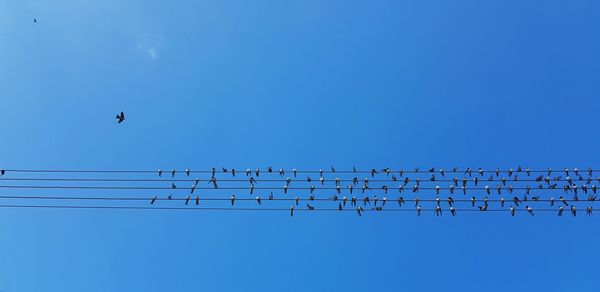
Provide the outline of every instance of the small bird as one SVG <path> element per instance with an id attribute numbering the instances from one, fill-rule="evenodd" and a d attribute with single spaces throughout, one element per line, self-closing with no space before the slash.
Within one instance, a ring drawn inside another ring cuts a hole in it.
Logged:
<path id="1" fill-rule="evenodd" d="M 534 216 L 534 214 L 532 208 L 530 206 L 526 206 L 526 211 L 533 216 Z"/>
<path id="2" fill-rule="evenodd" d="M 188 204 L 190 200 L 190 196 L 188 196 L 190 195 L 186 196 L 185 201 L 185 205 L 189 205 Z"/>
<path id="3" fill-rule="evenodd" d="M 340 203 L 339 202 L 338 209 L 339 210 L 341 211 L 342 209 L 342 204 Z"/>
<path id="4" fill-rule="evenodd" d="M 358 215 L 361 216 L 362 216 L 362 212 L 364 211 L 362 207 L 358 206 L 357 209 Z"/>
<path id="5" fill-rule="evenodd" d="M 120 112 L 120 114 L 117 114 L 116 117 L 118 124 L 122 123 L 125 119 L 125 117 L 124 112 Z"/>
<path id="6" fill-rule="evenodd" d="M 586 214 L 589 216 L 593 215 L 592 214 L 592 206 L 588 206 L 586 209 Z"/>
<path id="7" fill-rule="evenodd" d="M 510 206 L 510 208 L 511 216 L 515 216 L 515 214 L 516 210 L 514 206 Z"/>
<path id="8" fill-rule="evenodd" d="M 567 201 L 565 200 L 563 196 L 560 196 L 559 200 L 567 206 L 569 205 Z"/>
<path id="9" fill-rule="evenodd" d="M 37 19 L 35 18 L 33 18 L 33 22 L 36 23 L 37 23 Z"/>
<path id="10" fill-rule="evenodd" d="M 555 200 L 554 197 L 551 197 L 550 200 L 550 206 L 553 207 L 554 205 Z"/>
<path id="11" fill-rule="evenodd" d="M 162 169 L 158 169 L 157 172 L 158 172 L 158 176 L 161 177 L 162 175 Z"/>
<path id="12" fill-rule="evenodd" d="M 176 189 L 177 188 L 175 184 L 173 183 L 172 182 L 171 187 L 172 189 Z"/>
<path id="13" fill-rule="evenodd" d="M 231 206 L 233 206 L 235 201 L 235 195 L 231 195 L 230 198 Z"/>
<path id="14" fill-rule="evenodd" d="M 171 172 L 173 178 L 175 175 L 176 171 L 174 168 Z"/>
<path id="15" fill-rule="evenodd" d="M 309 211 L 310 210 L 314 210 L 315 208 L 315 207 L 307 203 L 306 205 Z"/>
<path id="16" fill-rule="evenodd" d="M 258 197 L 257 195 L 256 200 L 259 206 L 260 204 L 261 206 L 261 199 L 259 195 Z"/>
<path id="17" fill-rule="evenodd" d="M 294 217 L 293 216 L 294 212 L 294 206 L 290 206 L 290 216 Z"/>
<path id="18" fill-rule="evenodd" d="M 403 198 L 404 197 L 398 197 L 398 203 L 401 208 L 402 204 L 405 204 L 405 202 Z"/>
<path id="19" fill-rule="evenodd" d="M 154 204 L 157 198 L 157 197 L 155 194 L 152 198 L 150 203 L 151 205 Z"/>
<path id="20" fill-rule="evenodd" d="M 185 171 L 186 175 L 187 176 L 189 177 L 190 173 L 190 169 L 188 168 L 187 167 Z"/>
<path id="21" fill-rule="evenodd" d="M 198 205 L 199 205 L 200 200 L 199 196 L 196 196 L 195 199 L 195 204 Z"/>
<path id="22" fill-rule="evenodd" d="M 503 208 L 504 206 L 505 200 L 503 196 L 502 198 L 500 198 L 501 207 Z"/>
<path id="23" fill-rule="evenodd" d="M 442 210 L 440 206 L 436 206 L 435 211 L 436 216 L 441 216 L 442 214 Z"/>
<path id="24" fill-rule="evenodd" d="M 562 216 L 564 209 L 561 205 L 558 209 L 558 216 Z"/>
<path id="25" fill-rule="evenodd" d="M 571 212 L 573 216 L 576 216 L 576 209 L 574 205 L 571 205 Z"/>
<path id="26" fill-rule="evenodd" d="M 454 203 L 454 199 L 453 198 L 449 196 L 447 200 L 450 207 L 452 207 Z"/>
<path id="27" fill-rule="evenodd" d="M 417 215 L 420 216 L 421 214 L 421 210 L 423 209 L 419 206 L 416 207 Z"/>
<path id="28" fill-rule="evenodd" d="M 450 207 L 450 211 L 453 217 L 454 215 L 455 217 L 456 209 L 454 207 Z"/>
<path id="29" fill-rule="evenodd" d="M 0 171 L 0 176 L 3 176 L 4 175 L 6 171 L 3 169 L 1 170 Z"/>

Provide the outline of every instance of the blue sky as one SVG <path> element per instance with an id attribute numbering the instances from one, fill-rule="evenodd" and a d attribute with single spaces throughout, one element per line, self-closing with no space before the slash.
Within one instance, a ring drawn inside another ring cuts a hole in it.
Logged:
<path id="1" fill-rule="evenodd" d="M 134 169 L 234 167 L 238 169 L 263 167 L 310 169 L 329 168 L 438 167 L 510 168 L 520 164 L 535 168 L 598 167 L 598 138 L 594 131 L 600 106 L 600 38 L 600 3 L 594 1 L 179 1 L 0 1 L 0 168 Z M 352 213 L 314 213 L 290 218 L 287 213 L 183 212 L 1 209 L 0 214 L 0 291 L 370 291 L 427 290 L 474 291 L 589 291 L 597 288 L 590 274 L 600 257 L 596 217 L 521 216 L 466 214 L 455 218 L 386 213 L 359 217 Z M 116 126 L 113 116 L 122 109 L 127 115 L 126 123 Z M 15 191 L 0 190 L 5 196 Z"/>

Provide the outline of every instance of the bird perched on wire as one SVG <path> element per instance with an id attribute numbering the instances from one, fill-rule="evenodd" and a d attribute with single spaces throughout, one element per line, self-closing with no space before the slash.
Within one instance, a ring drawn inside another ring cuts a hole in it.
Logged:
<path id="1" fill-rule="evenodd" d="M 290 206 L 290 216 L 293 216 L 294 212 L 294 206 Z"/>
<path id="2" fill-rule="evenodd" d="M 574 205 L 571 205 L 571 212 L 573 216 L 576 216 L 576 209 Z"/>
<path id="3" fill-rule="evenodd" d="M 315 208 L 315 207 L 307 203 L 306 205 L 309 211 L 310 210 L 314 210 Z"/>
<path id="4" fill-rule="evenodd" d="M 116 119 L 119 125 L 121 123 L 125 120 L 125 117 L 124 112 L 119 112 L 121 113 L 116 115 Z"/>
<path id="5" fill-rule="evenodd" d="M 562 216 L 564 209 L 562 206 L 559 206 L 558 211 L 558 216 Z"/>
<path id="6" fill-rule="evenodd" d="M 533 216 L 534 216 L 534 214 L 532 208 L 530 206 L 526 206 L 526 211 Z"/>

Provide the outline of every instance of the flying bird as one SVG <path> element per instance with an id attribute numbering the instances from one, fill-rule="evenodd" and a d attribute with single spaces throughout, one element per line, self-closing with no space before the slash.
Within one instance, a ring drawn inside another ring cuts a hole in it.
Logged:
<path id="1" fill-rule="evenodd" d="M 125 117 L 124 112 L 120 112 L 120 114 L 117 114 L 116 117 L 118 124 L 122 123 L 125 119 Z"/>

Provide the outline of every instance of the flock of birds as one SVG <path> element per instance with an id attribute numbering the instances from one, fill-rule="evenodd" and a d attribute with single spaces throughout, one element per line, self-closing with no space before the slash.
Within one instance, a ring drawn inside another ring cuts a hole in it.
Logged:
<path id="1" fill-rule="evenodd" d="M 338 210 L 345 210 L 349 207 L 355 209 L 358 215 L 362 216 L 366 209 L 373 211 L 384 211 L 394 200 L 401 209 L 410 201 L 414 202 L 414 212 L 419 216 L 426 210 L 421 206 L 425 202 L 433 202 L 433 213 L 437 216 L 441 216 L 445 205 L 452 216 L 456 216 L 458 203 L 483 212 L 489 211 L 490 202 L 497 202 L 501 209 L 509 211 L 513 217 L 520 208 L 532 216 L 536 214 L 532 203 L 547 202 L 561 217 L 566 209 L 574 216 L 578 215 L 576 203 L 588 203 L 584 210 L 588 216 L 594 212 L 591 203 L 597 201 L 597 187 L 594 182 L 600 183 L 600 177 L 593 178 L 594 170 L 590 168 L 583 170 L 565 168 L 559 172 L 549 168 L 543 171 L 520 167 L 504 170 L 462 169 L 454 168 L 446 170 L 433 168 L 422 170 L 418 168 L 410 170 L 374 169 L 359 172 L 355 167 L 350 171 L 337 171 L 333 166 L 328 170 L 313 171 L 319 176 L 311 177 L 310 171 L 275 169 L 269 166 L 266 170 L 256 169 L 246 169 L 240 172 L 235 169 L 223 168 L 219 170 L 212 168 L 209 179 L 194 179 L 185 200 L 185 205 L 194 200 L 198 205 L 201 197 L 192 198 L 201 181 L 206 181 L 213 189 L 218 190 L 222 183 L 233 181 L 247 181 L 246 189 L 252 197 L 258 189 L 257 184 L 266 181 L 284 182 L 282 186 L 261 188 L 279 190 L 285 195 L 292 192 L 306 192 L 305 197 L 293 196 L 294 204 L 289 207 L 290 215 L 300 206 L 300 201 L 307 201 L 305 210 L 317 210 L 316 201 L 336 201 Z M 167 176 L 176 177 L 177 170 L 164 171 L 160 168 L 156 172 L 159 177 Z M 316 199 L 316 193 L 322 190 L 334 192 L 325 199 Z M 432 199 L 419 199 L 424 190 L 436 196 Z M 228 197 L 232 208 L 235 204 L 237 195 L 233 194 Z M 253 198 L 262 207 L 263 198 L 259 194 Z M 158 196 L 154 195 L 149 203 L 155 205 Z M 269 175 L 276 175 L 279 179 L 262 179 Z M 273 200 L 275 195 L 271 191 L 266 199 Z M 192 172 L 187 168 L 183 173 L 189 177 Z M 170 188 L 177 189 L 177 185 L 173 181 Z M 299 178 L 301 173 L 310 173 L 305 177 Z M 232 179 L 223 178 L 222 175 L 230 175 Z M 303 184 L 303 187 L 291 187 L 296 184 Z M 366 177 L 359 178 L 359 174 L 366 174 Z M 327 174 L 335 177 L 326 178 Z M 241 176 L 246 179 L 235 179 Z M 412 196 L 404 198 L 408 193 Z M 173 199 L 171 195 L 166 199 Z M 455 176 L 462 173 L 461 177 Z"/>

